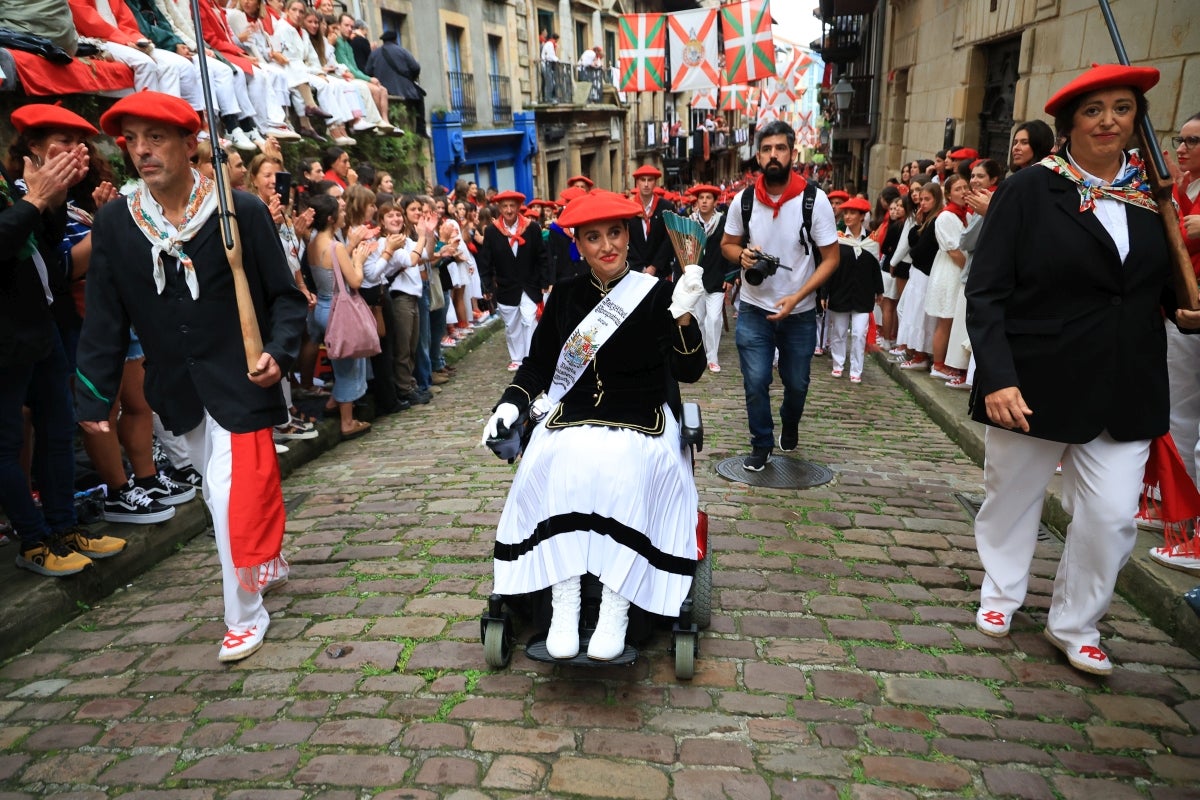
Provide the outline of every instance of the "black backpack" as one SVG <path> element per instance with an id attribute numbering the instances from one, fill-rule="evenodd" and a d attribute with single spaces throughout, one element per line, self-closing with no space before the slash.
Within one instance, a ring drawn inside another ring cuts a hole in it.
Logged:
<path id="1" fill-rule="evenodd" d="M 806 255 L 811 255 L 819 249 L 812 237 L 811 231 L 813 210 L 817 191 L 816 185 L 807 181 L 803 194 L 803 216 L 800 240 Z M 748 186 L 741 192 L 741 205 L 743 228 L 743 246 L 748 241 L 750 221 L 753 207 L 754 191 L 752 186 Z"/>

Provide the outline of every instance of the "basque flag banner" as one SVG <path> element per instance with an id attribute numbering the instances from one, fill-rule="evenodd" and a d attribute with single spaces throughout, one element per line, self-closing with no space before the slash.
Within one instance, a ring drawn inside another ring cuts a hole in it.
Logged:
<path id="1" fill-rule="evenodd" d="M 776 75 L 775 56 L 768 0 L 750 0 L 749 1 L 722 6 L 720 10 L 724 41 L 726 82 L 730 84 L 744 84 Z"/>
<path id="2" fill-rule="evenodd" d="M 718 88 L 714 88 L 696 92 L 691 100 L 690 107 L 699 110 L 717 110 L 718 106 Z"/>
<path id="3" fill-rule="evenodd" d="M 618 34 L 618 58 L 620 91 L 666 91 L 666 14 L 630 14 L 620 16 Z"/>
<path id="4" fill-rule="evenodd" d="M 716 88 L 720 82 L 717 67 L 718 60 L 717 9 L 675 12 L 667 15 L 672 73 L 671 92 Z"/>
<path id="5" fill-rule="evenodd" d="M 799 100 L 805 93 L 806 87 L 802 86 L 803 77 L 812 61 L 807 52 L 798 50 L 795 56 L 784 72 L 781 82 L 788 97 L 792 100 Z"/>

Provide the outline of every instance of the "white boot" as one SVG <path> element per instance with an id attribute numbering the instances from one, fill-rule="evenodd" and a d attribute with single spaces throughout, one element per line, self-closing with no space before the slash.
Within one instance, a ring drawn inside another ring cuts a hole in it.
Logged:
<path id="1" fill-rule="evenodd" d="M 629 601 L 604 585 L 596 628 L 590 640 L 587 654 L 590 659 L 606 661 L 614 659 L 624 651 L 625 641 L 628 619 Z"/>
<path id="2" fill-rule="evenodd" d="M 579 622 L 581 603 L 581 584 L 579 576 L 574 576 L 551 586 L 552 598 L 552 619 L 546 639 L 546 648 L 549 655 L 554 658 L 572 658 L 579 654 Z"/>

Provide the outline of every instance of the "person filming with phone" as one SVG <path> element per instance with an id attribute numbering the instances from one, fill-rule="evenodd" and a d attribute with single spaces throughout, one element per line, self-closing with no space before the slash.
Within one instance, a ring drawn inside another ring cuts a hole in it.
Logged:
<path id="1" fill-rule="evenodd" d="M 836 271 L 840 261 L 835 217 L 827 196 L 791 169 L 795 139 L 794 131 L 785 122 L 775 121 L 758 130 L 755 143 L 756 155 L 761 171 L 755 183 L 739 192 L 731 202 L 721 246 L 725 259 L 740 264 L 742 278 L 736 340 L 745 391 L 752 450 L 742 464 L 747 471 L 761 472 L 769 461 L 775 441 L 770 391 L 775 350 L 779 350 L 779 369 L 783 387 L 779 449 L 788 453 L 798 446 L 798 426 L 803 414 L 816 338 L 816 291 Z"/>

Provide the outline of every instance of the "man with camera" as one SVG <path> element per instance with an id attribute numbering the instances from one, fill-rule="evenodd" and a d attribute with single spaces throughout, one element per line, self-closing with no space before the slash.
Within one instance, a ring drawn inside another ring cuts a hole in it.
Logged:
<path id="1" fill-rule="evenodd" d="M 775 350 L 779 350 L 779 370 L 784 389 L 780 411 L 782 427 L 779 443 L 780 451 L 792 452 L 798 445 L 798 426 L 804 409 L 816 336 L 816 291 L 840 265 L 836 223 L 831 205 L 823 192 L 791 170 L 795 133 L 787 123 L 775 121 L 758 130 L 755 147 L 761 172 L 756 181 L 732 199 L 721 244 L 724 258 L 741 266 L 742 280 L 736 339 L 745 392 L 752 451 L 743 462 L 745 470 L 763 471 L 775 445 L 773 416 L 769 396 Z"/>

